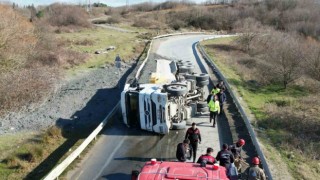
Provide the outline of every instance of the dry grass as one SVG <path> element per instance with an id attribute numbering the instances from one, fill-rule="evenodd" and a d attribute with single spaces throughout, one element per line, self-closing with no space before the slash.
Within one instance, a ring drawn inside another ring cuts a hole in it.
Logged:
<path id="1" fill-rule="evenodd" d="M 320 141 L 320 121 L 319 106 L 320 102 L 317 97 L 319 96 L 319 89 L 310 91 L 306 87 L 310 86 L 309 82 L 315 83 L 318 87 L 320 82 L 312 81 L 307 76 L 302 80 L 295 83 L 290 86 L 285 90 L 277 83 L 265 84 L 257 77 L 257 73 L 262 73 L 257 68 L 257 62 L 259 62 L 256 56 L 249 55 L 235 48 L 229 48 L 234 46 L 232 39 L 228 38 L 221 40 L 212 40 L 204 43 L 207 50 L 211 55 L 222 72 L 226 75 L 229 82 L 239 93 L 248 105 L 250 110 L 255 116 L 257 120 L 256 125 L 260 129 L 259 133 L 265 143 L 276 148 L 279 153 L 290 169 L 292 175 L 298 179 L 318 179 L 320 169 L 317 163 L 320 159 L 319 155 Z"/>
<path id="2" fill-rule="evenodd" d="M 34 135 L 24 140 L 29 143 L 24 143 L 17 147 L 8 151 L 11 152 L 4 159 L 0 164 L 0 176 L 5 179 L 21 179 L 25 178 L 27 174 L 28 174 L 44 160 L 58 147 L 66 140 L 62 136 L 61 131 L 58 127 L 52 126 L 47 131 L 40 134 Z"/>

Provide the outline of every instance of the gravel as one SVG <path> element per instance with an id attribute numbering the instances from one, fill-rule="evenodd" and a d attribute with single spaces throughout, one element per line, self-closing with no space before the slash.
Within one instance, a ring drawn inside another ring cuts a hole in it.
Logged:
<path id="1" fill-rule="evenodd" d="M 120 74 L 121 74 L 119 88 L 118 85 L 119 79 L 118 70 L 113 66 L 95 69 L 80 74 L 70 80 L 66 80 L 62 81 L 59 90 L 38 107 L 34 109 L 29 109 L 23 112 L 16 113 L 12 113 L 5 117 L 0 119 L 0 135 L 5 134 L 18 132 L 24 130 L 32 130 L 36 131 L 50 127 L 48 126 L 56 125 L 63 127 L 75 128 L 79 127 L 88 129 L 93 128 L 105 118 L 111 109 L 116 105 L 120 98 L 120 94 L 128 77 L 132 77 L 134 73 L 132 73 L 136 68 L 135 62 L 130 64 L 123 64 Z"/>

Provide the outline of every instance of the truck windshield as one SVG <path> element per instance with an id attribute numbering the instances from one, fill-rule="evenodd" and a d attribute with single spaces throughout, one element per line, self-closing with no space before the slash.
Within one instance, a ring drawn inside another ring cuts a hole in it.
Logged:
<path id="1" fill-rule="evenodd" d="M 142 128 L 140 126 L 139 108 L 139 96 L 138 92 L 131 92 L 127 94 L 127 115 L 128 125 L 132 127 Z"/>

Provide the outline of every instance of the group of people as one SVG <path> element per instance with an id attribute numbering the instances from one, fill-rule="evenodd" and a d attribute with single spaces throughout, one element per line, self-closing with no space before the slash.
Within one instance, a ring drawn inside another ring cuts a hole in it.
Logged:
<path id="1" fill-rule="evenodd" d="M 230 177 L 234 176 L 238 177 L 238 174 L 241 170 L 241 163 L 242 159 L 241 154 L 242 148 L 245 144 L 245 139 L 239 139 L 236 143 L 229 146 L 228 144 L 223 144 L 222 149 L 217 153 L 216 157 L 212 156 L 214 151 L 212 147 L 207 147 L 206 154 L 201 155 L 196 162 L 199 163 L 201 167 L 206 167 L 207 164 L 216 164 L 219 160 L 219 165 L 224 167 L 227 169 L 227 173 Z M 181 162 L 185 162 L 193 157 L 193 163 L 195 163 L 196 154 L 197 148 L 197 143 L 201 142 L 200 130 L 196 128 L 195 124 L 192 124 L 192 127 L 187 130 L 186 136 L 187 138 L 183 142 L 178 144 L 176 154 L 177 159 Z M 259 157 L 254 157 L 251 163 L 252 163 L 251 167 L 247 168 L 243 174 L 242 179 L 253 180 L 267 180 L 264 171 L 259 167 L 260 161 Z M 198 136 L 198 141 L 195 141 L 194 136 Z M 191 133 L 195 131 L 197 133 Z M 233 170 L 235 172 L 229 172 Z"/>
<path id="2" fill-rule="evenodd" d="M 215 127 L 218 115 L 222 112 L 223 112 L 223 106 L 226 100 L 226 96 L 225 91 L 226 89 L 223 81 L 219 81 L 219 83 L 213 87 L 212 91 L 211 92 L 207 98 L 207 101 L 210 113 L 210 123 L 211 123 L 213 119 L 213 127 Z"/>

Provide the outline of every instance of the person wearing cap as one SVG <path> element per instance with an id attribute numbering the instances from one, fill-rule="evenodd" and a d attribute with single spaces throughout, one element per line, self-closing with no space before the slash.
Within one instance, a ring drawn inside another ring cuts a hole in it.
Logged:
<path id="1" fill-rule="evenodd" d="M 245 140 L 244 139 L 240 139 L 234 144 L 229 146 L 229 150 L 231 151 L 233 155 L 235 160 L 234 163 L 239 173 L 241 170 L 241 166 L 242 166 L 241 164 L 242 158 L 241 156 L 242 148 L 245 144 Z"/>
<path id="2" fill-rule="evenodd" d="M 216 121 L 218 114 L 220 114 L 220 106 L 218 98 L 216 95 L 212 95 L 214 96 L 211 96 L 211 99 L 208 104 L 209 109 L 210 113 L 210 118 L 209 120 L 211 124 L 212 120 L 213 118 L 213 127 L 215 127 Z"/>
<path id="3" fill-rule="evenodd" d="M 205 167 L 206 164 L 215 164 L 217 162 L 213 156 L 212 157 L 213 152 L 213 148 L 209 148 L 211 147 L 207 148 L 206 154 L 200 156 L 197 162 L 197 163 L 201 164 L 202 167 Z"/>
<path id="4" fill-rule="evenodd" d="M 190 140 L 190 144 L 192 148 L 193 152 L 192 155 L 193 153 L 193 162 L 195 162 L 196 158 L 197 149 L 198 147 L 198 143 L 201 143 L 201 137 L 200 130 L 196 127 L 196 123 L 192 123 L 192 127 L 188 128 L 187 133 L 186 131 L 185 139 L 189 139 Z"/>
<path id="5" fill-rule="evenodd" d="M 182 162 L 186 162 L 189 158 L 191 155 L 191 149 L 189 147 L 190 141 L 187 139 L 186 139 L 182 142 L 184 143 L 179 143 L 177 146 L 176 155 L 176 159 L 177 157 L 178 161 Z"/>
<path id="6" fill-rule="evenodd" d="M 252 166 L 248 168 L 247 169 L 244 174 L 244 179 L 249 180 L 266 180 L 266 177 L 264 171 L 259 167 L 260 161 L 261 160 L 257 157 L 254 157 L 252 160 Z"/>

